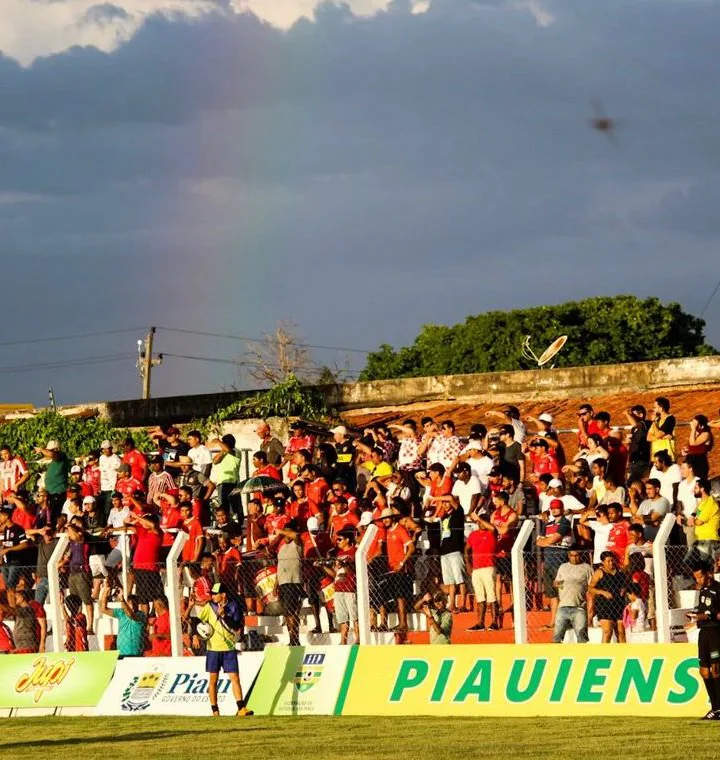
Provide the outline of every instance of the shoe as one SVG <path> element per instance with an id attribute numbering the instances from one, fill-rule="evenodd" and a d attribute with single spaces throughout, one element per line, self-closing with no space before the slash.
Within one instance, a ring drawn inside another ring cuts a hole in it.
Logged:
<path id="1" fill-rule="evenodd" d="M 491 630 L 496 631 L 501 630 L 501 626 L 498 622 L 494 622 L 489 626 L 489 630 Z"/>
<path id="2" fill-rule="evenodd" d="M 701 720 L 716 721 L 720 721 L 720 711 L 711 709 L 706 715 L 701 718 Z"/>
<path id="3" fill-rule="evenodd" d="M 485 626 L 478 623 L 466 629 L 466 631 L 471 632 L 482 632 L 486 630 Z"/>
<path id="4" fill-rule="evenodd" d="M 237 711 L 236 716 L 243 717 L 253 716 L 254 712 L 246 707 L 244 707 Z"/>
<path id="5" fill-rule="evenodd" d="M 386 624 L 382 624 L 378 626 L 377 625 L 376 631 L 379 632 L 388 632 L 388 628 Z"/>
<path id="6" fill-rule="evenodd" d="M 320 634 L 322 633 L 322 629 L 318 627 L 315 628 L 309 631 L 309 633 L 314 634 Z"/>

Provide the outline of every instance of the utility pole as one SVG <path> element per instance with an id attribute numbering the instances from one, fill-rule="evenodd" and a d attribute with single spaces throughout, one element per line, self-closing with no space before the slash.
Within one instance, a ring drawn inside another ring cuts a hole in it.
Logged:
<path id="1" fill-rule="evenodd" d="M 151 397 L 151 378 L 152 368 L 161 364 L 163 360 L 162 353 L 153 358 L 153 344 L 156 327 L 151 327 L 148 332 L 144 341 L 138 339 L 138 356 L 137 365 L 143 385 L 143 392 L 142 399 L 148 399 Z"/>

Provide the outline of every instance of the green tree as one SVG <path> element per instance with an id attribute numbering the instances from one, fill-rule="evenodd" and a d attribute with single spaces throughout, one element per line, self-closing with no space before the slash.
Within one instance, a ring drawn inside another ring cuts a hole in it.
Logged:
<path id="1" fill-rule="evenodd" d="M 468 317 L 463 323 L 452 326 L 424 325 L 412 346 L 395 349 L 386 343 L 370 355 L 359 379 L 366 380 L 450 374 L 477 373 L 526 369 L 532 366 L 522 355 L 522 345 L 526 335 L 531 335 L 533 349 L 541 351 L 560 335 L 568 335 L 568 342 L 553 362 L 558 367 L 609 364 L 715 354 L 716 350 L 705 342 L 703 320 L 685 312 L 677 302 L 663 303 L 657 298 L 640 299 L 629 294 L 612 297 L 598 297 L 552 306 L 543 306 L 506 312 L 496 311 Z"/>

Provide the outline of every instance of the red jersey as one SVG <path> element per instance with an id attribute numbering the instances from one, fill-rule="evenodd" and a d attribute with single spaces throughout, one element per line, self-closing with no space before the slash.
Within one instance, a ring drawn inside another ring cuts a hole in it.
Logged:
<path id="1" fill-rule="evenodd" d="M 212 587 L 211 580 L 206 576 L 202 575 L 195 580 L 193 587 L 193 594 L 198 605 L 204 604 L 211 600 L 211 591 Z"/>
<path id="2" fill-rule="evenodd" d="M 647 572 L 637 570 L 632 575 L 632 582 L 637 584 L 640 588 L 641 593 L 640 595 L 643 600 L 647 602 L 649 597 L 651 582 L 651 577 Z"/>
<path id="3" fill-rule="evenodd" d="M 73 652 L 88 651 L 87 622 L 85 615 L 79 611 L 77 614 L 65 620 L 65 649 L 69 652 Z"/>
<path id="4" fill-rule="evenodd" d="M 315 437 L 311 435 L 304 436 L 292 436 L 289 440 L 285 450 L 285 453 L 289 455 L 293 454 L 298 451 L 305 449 L 311 454 L 314 452 L 315 444 Z"/>
<path id="5" fill-rule="evenodd" d="M 368 549 L 367 560 L 368 562 L 383 554 L 383 548 L 386 542 L 387 532 L 384 526 L 380 525 L 376 525 L 377 529 L 372 541 Z"/>
<path id="6" fill-rule="evenodd" d="M 26 464 L 21 457 L 16 456 L 6 461 L 0 461 L 0 489 L 4 497 L 14 492 L 17 483 L 21 477 L 27 473 L 28 469 Z"/>
<path id="7" fill-rule="evenodd" d="M 260 476 L 264 476 L 272 478 L 281 481 L 283 480 L 282 474 L 278 468 L 269 464 L 255 471 L 252 477 Z"/>
<path id="8" fill-rule="evenodd" d="M 147 460 L 144 454 L 136 449 L 134 449 L 122 456 L 122 464 L 127 464 L 130 468 L 130 477 L 140 482 L 144 482 L 147 472 Z"/>
<path id="9" fill-rule="evenodd" d="M 273 513 L 265 516 L 265 529 L 269 538 L 270 538 L 289 523 L 291 518 L 286 514 L 281 514 Z"/>
<path id="10" fill-rule="evenodd" d="M 499 535 L 496 548 L 496 556 L 503 557 L 508 556 L 512 548 L 515 538 L 515 531 L 511 530 L 503 535 Z M 501 509 L 497 509 L 492 513 L 491 521 L 494 526 L 498 524 L 503 526 L 507 524 L 515 511 L 509 508 L 505 514 Z"/>
<path id="11" fill-rule="evenodd" d="M 101 472 L 99 466 L 90 466 L 85 468 L 83 475 L 83 482 L 91 489 L 91 493 L 89 495 L 97 496 L 101 490 Z"/>
<path id="12" fill-rule="evenodd" d="M 550 474 L 556 477 L 559 475 L 559 463 L 553 449 L 550 449 L 547 454 L 543 454 L 539 456 L 531 456 L 532 471 L 535 475 L 539 476 L 543 474 Z"/>
<path id="13" fill-rule="evenodd" d="M 333 514 L 330 518 L 330 532 L 333 537 L 337 536 L 338 532 L 347 527 L 356 527 L 359 523 L 359 518 L 357 514 L 349 511 L 342 514 Z"/>
<path id="14" fill-rule="evenodd" d="M 396 572 L 400 571 L 404 572 L 408 572 L 407 565 L 400 569 L 400 565 L 404 558 L 408 547 L 413 544 L 412 538 L 406 529 L 397 522 L 387 531 L 386 539 L 388 562 L 391 571 Z"/>
<path id="15" fill-rule="evenodd" d="M 153 637 L 151 641 L 151 656 L 159 657 L 164 656 L 168 657 L 172 655 L 171 649 L 170 630 L 170 622 L 169 611 L 165 611 L 154 619 L 151 626 L 153 636 L 162 635 L 168 637 L 159 640 Z"/>
<path id="16" fill-rule="evenodd" d="M 613 524 L 608 535 L 606 546 L 606 550 L 611 551 L 615 554 L 621 566 L 624 562 L 626 549 L 629 542 L 629 537 L 628 533 L 629 525 L 626 521 L 622 520 Z"/>
<path id="17" fill-rule="evenodd" d="M 301 533 L 301 538 L 303 550 L 303 556 L 305 559 L 322 557 L 323 558 L 327 557 L 333 547 L 329 534 L 322 531 L 313 535 L 308 532 Z"/>
<path id="18" fill-rule="evenodd" d="M 352 593 L 356 593 L 355 557 L 357 548 L 353 546 L 347 549 L 338 551 L 337 558 L 342 563 L 340 567 L 335 570 L 336 573 L 334 583 L 335 593 L 343 592 Z"/>
<path id="19" fill-rule="evenodd" d="M 160 558 L 160 552 L 163 545 L 163 536 L 162 531 L 154 532 L 147 529 L 139 525 L 135 525 L 137 543 L 133 557 L 132 565 L 136 569 L 141 570 L 158 571 L 161 565 Z"/>
<path id="20" fill-rule="evenodd" d="M 328 484 L 323 477 L 306 484 L 306 494 L 308 502 L 309 514 L 316 515 L 322 511 L 322 506 L 326 500 L 327 493 L 330 489 Z"/>
<path id="21" fill-rule="evenodd" d="M 129 507 L 131 506 L 130 496 L 136 491 L 140 491 L 145 493 L 145 487 L 143 483 L 133 477 L 129 477 L 127 478 L 118 478 L 115 490 L 122 494 L 123 498 L 123 505 Z"/>
<path id="22" fill-rule="evenodd" d="M 34 529 L 36 524 L 37 518 L 33 511 L 34 510 L 29 504 L 26 510 L 20 507 L 16 507 L 13 511 L 11 518 L 12 522 L 22 527 L 24 531 Z"/>
<path id="23" fill-rule="evenodd" d="M 467 545 L 471 549 L 472 555 L 472 568 L 477 569 L 489 567 L 493 567 L 498 542 L 494 531 L 483 529 L 481 528 L 474 531 L 468 536 Z"/>
<path id="24" fill-rule="evenodd" d="M 175 540 L 176 532 L 166 532 L 172 530 L 176 531 L 182 529 L 183 523 L 181 513 L 179 508 L 170 506 L 169 504 L 165 503 L 162 510 L 160 526 L 163 533 L 163 546 L 171 546 Z"/>
<path id="25" fill-rule="evenodd" d="M 452 478 L 447 475 L 440 479 L 433 481 L 430 485 L 430 496 L 433 497 L 446 496 L 452 494 L 453 482 Z"/>
<path id="26" fill-rule="evenodd" d="M 195 561 L 195 556 L 199 546 L 204 538 L 202 527 L 197 518 L 192 517 L 183 524 L 182 529 L 190 535 L 183 547 L 182 556 L 183 561 L 188 562 Z"/>
<path id="27" fill-rule="evenodd" d="M 245 548 L 247 552 L 254 551 L 257 547 L 257 542 L 261 539 L 266 537 L 266 532 L 264 528 L 265 521 L 265 517 L 261 515 L 256 519 L 252 519 L 248 518 L 246 521 L 245 534 L 246 539 Z"/>
<path id="28" fill-rule="evenodd" d="M 307 500 L 301 502 L 296 500 L 290 502 L 286 505 L 285 512 L 291 519 L 295 519 L 301 522 L 302 526 L 305 524 L 309 515 L 309 509 Z"/>
<path id="29" fill-rule="evenodd" d="M 241 555 L 239 550 L 235 546 L 231 546 L 223 552 L 217 554 L 218 572 L 220 577 L 220 581 L 226 584 L 233 591 L 237 589 L 237 579 L 236 574 L 237 568 L 241 563 Z"/>

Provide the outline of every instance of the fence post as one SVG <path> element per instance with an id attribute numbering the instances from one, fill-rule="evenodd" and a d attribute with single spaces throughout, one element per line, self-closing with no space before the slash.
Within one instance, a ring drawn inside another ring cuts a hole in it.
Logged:
<path id="1" fill-rule="evenodd" d="M 179 530 L 176 535 L 166 560 L 167 584 L 167 594 L 169 609 L 171 645 L 171 653 L 173 657 L 181 657 L 183 653 L 181 610 L 182 592 L 178 570 L 178 559 L 189 536 L 186 532 Z"/>
<path id="2" fill-rule="evenodd" d="M 123 592 L 125 599 L 132 592 L 132 588 L 128 588 L 129 584 L 130 556 L 130 536 L 135 533 L 129 533 L 125 528 L 124 530 L 113 531 L 113 535 L 118 536 L 118 546 L 119 544 L 122 559 L 121 574 L 121 581 Z"/>
<path id="3" fill-rule="evenodd" d="M 65 554 L 69 541 L 68 535 L 64 533 L 58 535 L 58 542 L 48 561 L 47 569 L 48 573 L 48 592 L 51 608 L 51 618 L 53 637 L 53 652 L 60 653 L 64 651 L 64 625 L 62 603 L 60 589 L 58 563 Z"/>
<path id="4" fill-rule="evenodd" d="M 653 569 L 655 588 L 657 643 L 671 643 L 668 585 L 667 560 L 665 548 L 671 531 L 676 521 L 676 515 L 668 514 L 663 519 L 653 544 Z"/>
<path id="5" fill-rule="evenodd" d="M 528 639 L 527 632 L 527 611 L 525 566 L 523 554 L 526 545 L 535 528 L 534 520 L 526 519 L 521 526 L 511 551 L 512 582 L 513 590 L 513 611 L 515 644 L 526 644 Z"/>
<path id="6" fill-rule="evenodd" d="M 358 612 L 359 644 L 364 645 L 370 644 L 370 617 L 369 613 L 370 605 L 367 556 L 371 544 L 377 532 L 377 527 L 371 523 L 367 528 L 358 547 L 356 555 L 356 579 Z"/>

